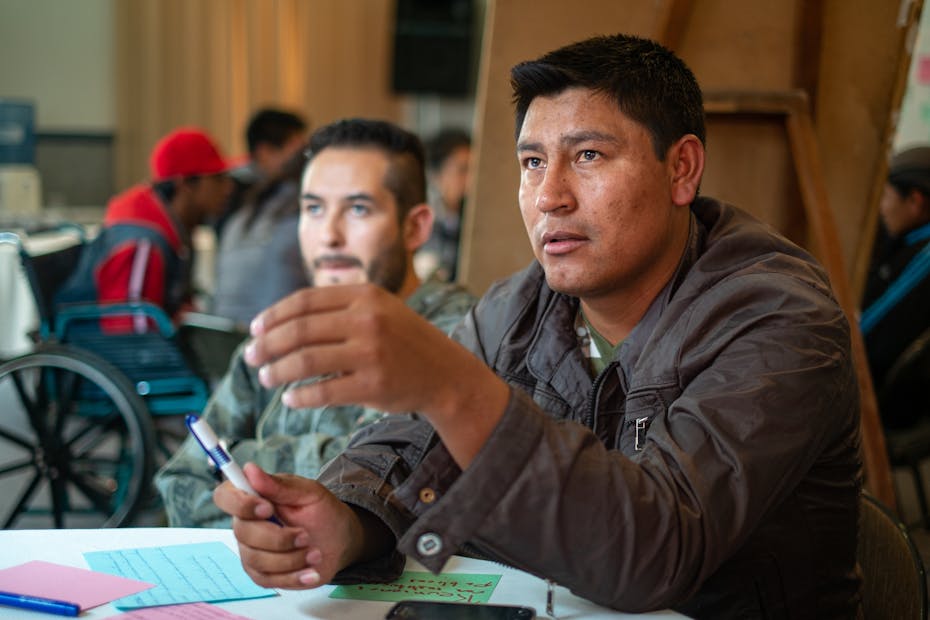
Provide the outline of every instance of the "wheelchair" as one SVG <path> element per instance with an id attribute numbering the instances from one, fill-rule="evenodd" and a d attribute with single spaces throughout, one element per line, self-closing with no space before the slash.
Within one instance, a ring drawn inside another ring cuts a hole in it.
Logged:
<path id="1" fill-rule="evenodd" d="M 183 419 L 187 413 L 200 413 L 207 402 L 210 378 L 202 371 L 203 362 L 192 358 L 187 341 L 162 309 L 150 303 L 80 304 L 54 304 L 55 293 L 69 276 L 88 242 L 79 226 L 64 223 L 55 232 L 75 231 L 75 242 L 64 249 L 33 256 L 25 249 L 22 239 L 15 233 L 0 231 L 0 242 L 15 246 L 38 312 L 38 330 L 30 334 L 33 350 L 0 363 L 0 498 L 0 526 L 37 528 L 112 527 L 131 525 L 142 510 L 159 503 L 150 480 L 156 468 L 168 458 L 186 434 Z M 144 329 L 114 332 L 101 327 L 103 322 L 120 317 L 145 325 Z M 233 338 L 242 340 L 244 333 L 232 330 Z"/>

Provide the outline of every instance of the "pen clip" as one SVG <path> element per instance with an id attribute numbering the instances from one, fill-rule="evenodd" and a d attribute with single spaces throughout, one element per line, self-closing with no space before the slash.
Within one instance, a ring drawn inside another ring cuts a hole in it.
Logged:
<path id="1" fill-rule="evenodd" d="M 185 419 L 185 423 L 190 433 L 195 439 L 204 451 L 209 454 L 211 452 L 204 443 L 195 429 L 194 424 L 199 421 L 198 416 L 192 414 L 188 414 Z"/>

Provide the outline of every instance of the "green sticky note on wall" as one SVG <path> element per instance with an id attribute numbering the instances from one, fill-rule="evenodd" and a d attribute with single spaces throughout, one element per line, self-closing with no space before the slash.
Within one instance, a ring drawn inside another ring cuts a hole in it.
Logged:
<path id="1" fill-rule="evenodd" d="M 423 600 L 474 603 L 487 603 L 502 575 L 497 574 L 443 573 L 436 575 L 429 572 L 405 571 L 397 581 L 380 584 L 359 584 L 338 586 L 328 595 L 332 598 L 380 601 Z"/>

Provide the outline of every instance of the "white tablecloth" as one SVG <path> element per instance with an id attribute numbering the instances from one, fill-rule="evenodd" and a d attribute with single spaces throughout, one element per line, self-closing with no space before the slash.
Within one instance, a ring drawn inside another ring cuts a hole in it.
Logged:
<path id="1" fill-rule="evenodd" d="M 221 541 L 237 552 L 231 530 L 216 529 L 150 528 L 125 528 L 102 530 L 0 530 L 0 569 L 33 560 L 41 560 L 85 568 L 89 568 L 83 557 L 84 552 L 215 541 Z M 383 618 L 393 603 L 327 598 L 334 586 L 324 586 L 313 590 L 279 591 L 282 596 L 224 603 L 219 605 L 229 611 L 255 620 L 301 618 L 375 620 Z M 503 575 L 489 602 L 534 607 L 540 616 L 544 618 L 546 590 L 545 581 L 519 571 L 511 570 L 494 563 L 454 556 L 444 568 L 444 572 L 466 572 Z M 558 587 L 554 596 L 556 616 L 561 619 L 582 619 L 589 620 L 627 618 L 679 619 L 684 617 L 671 611 L 638 615 L 624 614 L 603 608 L 573 595 L 564 588 Z M 0 619 L 49 618 L 53 616 L 10 608 L 0 607 Z M 120 613 L 110 603 L 81 613 L 80 618 L 103 618 Z M 410 560 L 407 570 L 426 570 L 417 563 Z"/>
<path id="2" fill-rule="evenodd" d="M 0 242 L 0 360 L 10 358 L 27 352 L 32 348 L 27 334 L 38 326 L 38 316 L 34 299 L 22 270 L 19 255 L 15 245 Z M 20 235 L 27 250 L 33 255 L 38 255 L 64 248 L 76 242 L 74 233 L 46 233 L 33 236 Z"/>

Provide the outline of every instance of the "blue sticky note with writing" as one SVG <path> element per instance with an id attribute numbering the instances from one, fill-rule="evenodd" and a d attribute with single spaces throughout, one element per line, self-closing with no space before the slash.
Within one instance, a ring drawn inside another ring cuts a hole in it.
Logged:
<path id="1" fill-rule="evenodd" d="M 219 542 L 209 542 L 156 547 L 90 552 L 83 553 L 92 570 L 157 584 L 154 588 L 115 600 L 114 605 L 121 610 L 155 606 L 197 602 L 216 602 L 276 596 L 277 591 L 257 586 L 242 568 L 238 556 L 224 544 Z"/>

